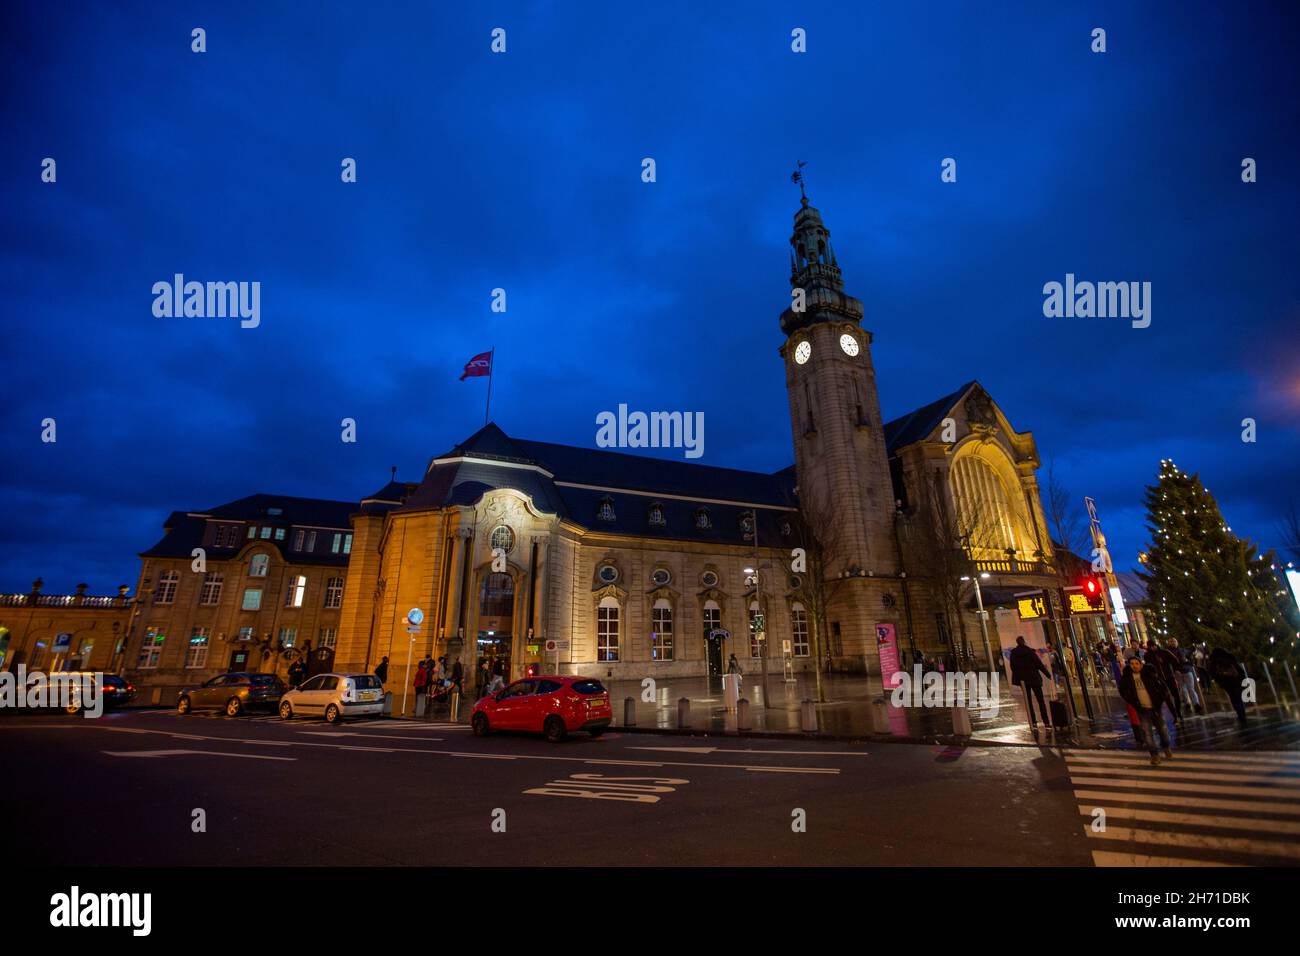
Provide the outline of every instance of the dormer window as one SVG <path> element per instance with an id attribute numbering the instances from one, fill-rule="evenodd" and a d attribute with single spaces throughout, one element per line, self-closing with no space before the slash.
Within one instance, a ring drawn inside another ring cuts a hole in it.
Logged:
<path id="1" fill-rule="evenodd" d="M 657 502 L 651 505 L 648 514 L 648 520 L 651 527 L 657 527 L 661 528 L 666 526 L 666 521 L 662 505 Z"/>
<path id="2" fill-rule="evenodd" d="M 249 576 L 264 577 L 268 575 L 269 560 L 269 556 L 265 554 L 260 553 L 252 556 L 249 567 Z"/>
<path id="3" fill-rule="evenodd" d="M 607 496 L 602 498 L 598 508 L 597 516 L 599 520 L 607 522 L 612 522 L 616 520 L 616 515 L 614 509 L 612 498 Z"/>
<path id="4" fill-rule="evenodd" d="M 712 527 L 709 513 L 707 508 L 700 507 L 695 511 L 695 528 L 698 530 L 708 530 Z"/>

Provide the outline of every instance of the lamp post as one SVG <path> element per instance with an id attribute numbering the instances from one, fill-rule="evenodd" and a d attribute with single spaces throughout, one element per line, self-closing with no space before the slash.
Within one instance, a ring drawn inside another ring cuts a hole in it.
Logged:
<path id="1" fill-rule="evenodd" d="M 987 613 L 984 608 L 982 600 L 982 593 L 980 585 L 980 578 L 987 579 L 990 575 L 986 572 L 982 572 L 977 576 L 973 575 L 960 577 L 962 581 L 972 581 L 977 602 L 978 614 L 990 672 L 996 669 L 993 658 L 987 625 Z"/>

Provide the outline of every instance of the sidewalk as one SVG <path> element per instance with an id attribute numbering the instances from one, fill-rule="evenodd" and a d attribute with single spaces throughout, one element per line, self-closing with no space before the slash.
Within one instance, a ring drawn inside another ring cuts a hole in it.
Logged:
<path id="1" fill-rule="evenodd" d="M 778 675 L 752 675 L 743 678 L 740 695 L 750 701 L 748 734 L 947 743 L 966 739 L 954 736 L 951 708 L 889 708 L 887 733 L 876 732 L 872 701 L 884 695 L 880 678 L 857 675 L 825 675 L 823 681 L 827 702 L 815 705 L 818 731 L 812 735 L 800 729 L 800 705 L 804 699 L 816 699 L 815 679 L 805 675 L 788 684 Z M 616 729 L 640 732 L 738 734 L 736 714 L 726 712 L 721 681 L 714 678 L 665 678 L 656 682 L 654 701 L 644 702 L 640 681 L 608 681 Z M 1134 749 L 1134 741 L 1125 709 L 1113 687 L 1091 689 L 1095 719 L 1089 720 L 1077 689 L 1075 696 L 1079 720 L 1076 730 L 1053 732 L 1040 726 L 1036 736 L 1030 731 L 1021 693 L 1002 680 L 998 713 L 986 716 L 974 709 L 969 711 L 972 728 L 971 744 L 1006 745 L 1054 744 L 1095 748 Z M 1188 715 L 1181 730 L 1168 718 L 1171 739 L 1177 748 L 1203 750 L 1267 750 L 1300 749 L 1300 711 L 1293 704 L 1248 706 L 1251 725 L 1241 730 L 1223 695 L 1211 696 L 1207 716 Z M 684 697 L 691 701 L 688 728 L 678 728 L 678 700 Z M 625 698 L 635 701 L 635 726 L 624 726 Z"/>

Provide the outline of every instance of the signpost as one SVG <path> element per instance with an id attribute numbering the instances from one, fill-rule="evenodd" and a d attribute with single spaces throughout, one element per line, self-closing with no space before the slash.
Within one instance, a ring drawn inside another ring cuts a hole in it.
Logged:
<path id="1" fill-rule="evenodd" d="M 405 708 L 410 682 L 410 672 L 416 636 L 420 631 L 424 616 L 423 611 L 417 607 L 413 607 L 408 612 L 406 619 L 406 629 L 409 636 L 409 642 L 403 691 L 402 714 L 405 715 Z"/>

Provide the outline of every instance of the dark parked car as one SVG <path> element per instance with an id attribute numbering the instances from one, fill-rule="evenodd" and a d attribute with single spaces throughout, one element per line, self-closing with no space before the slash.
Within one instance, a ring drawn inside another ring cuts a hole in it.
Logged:
<path id="1" fill-rule="evenodd" d="M 280 697 L 286 690 L 285 684 L 275 675 L 258 673 L 229 673 L 216 676 L 198 687 L 186 687 L 178 692 L 177 713 L 186 714 L 193 710 L 215 709 L 224 711 L 227 716 L 236 717 L 246 710 L 264 709 L 273 711 L 277 708 Z"/>

